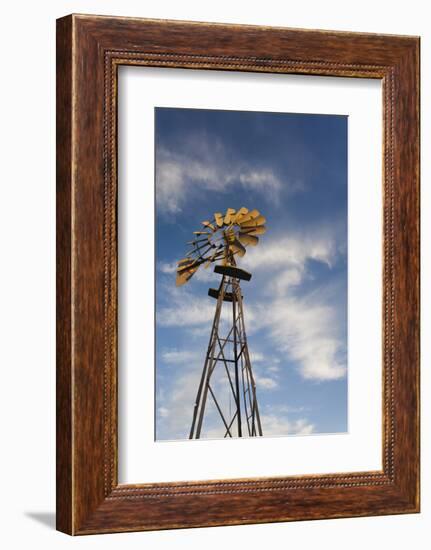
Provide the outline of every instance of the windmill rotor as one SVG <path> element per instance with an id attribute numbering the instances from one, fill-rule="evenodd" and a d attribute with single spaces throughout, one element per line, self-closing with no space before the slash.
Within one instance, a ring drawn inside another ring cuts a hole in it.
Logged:
<path id="1" fill-rule="evenodd" d="M 212 219 L 201 222 L 203 228 L 193 232 L 194 238 L 187 243 L 190 247 L 183 258 L 178 263 L 176 273 L 176 285 L 181 286 L 188 282 L 202 264 L 207 269 L 213 263 L 221 262 L 225 265 L 235 265 L 235 256 L 242 257 L 246 254 L 246 246 L 256 246 L 260 240 L 258 236 L 266 233 L 265 218 L 257 209 L 249 211 L 246 207 L 242 207 L 238 210 L 228 207 L 225 213 L 215 212 Z"/>

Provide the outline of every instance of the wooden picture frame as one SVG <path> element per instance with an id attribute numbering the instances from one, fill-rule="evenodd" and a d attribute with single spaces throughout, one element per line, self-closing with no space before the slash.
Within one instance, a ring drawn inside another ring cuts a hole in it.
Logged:
<path id="1" fill-rule="evenodd" d="M 406 513 L 419 512 L 419 38 L 415 37 L 124 18 L 72 15 L 57 20 L 57 529 L 69 534 L 83 534 Z M 116 235 L 117 67 L 124 64 L 158 67 L 171 67 L 381 79 L 383 86 L 384 139 L 383 180 L 384 213 L 383 292 L 383 416 L 383 471 L 198 482 L 119 485 L 117 475 L 117 272 Z"/>

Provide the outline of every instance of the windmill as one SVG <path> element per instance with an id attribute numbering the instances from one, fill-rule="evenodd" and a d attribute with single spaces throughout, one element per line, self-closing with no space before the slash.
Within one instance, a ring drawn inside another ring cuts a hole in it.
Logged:
<path id="1" fill-rule="evenodd" d="M 196 439 L 201 437 L 208 400 L 211 400 L 224 437 L 247 437 L 262 436 L 262 429 L 257 399 L 255 378 L 253 374 L 245 327 L 241 281 L 250 281 L 251 274 L 237 266 L 237 259 L 245 255 L 247 245 L 256 246 L 259 241 L 258 235 L 265 233 L 265 218 L 256 210 L 250 210 L 243 207 L 238 210 L 229 207 L 225 214 L 215 213 L 213 219 L 202 222 L 203 229 L 194 232 L 194 239 L 187 243 L 191 247 L 184 258 L 178 262 L 176 280 L 177 287 L 187 283 L 202 265 L 207 268 L 214 264 L 214 272 L 221 276 L 219 287 L 208 289 L 208 295 L 216 300 L 215 312 L 202 373 L 198 387 L 192 415 L 192 421 L 189 438 Z"/>

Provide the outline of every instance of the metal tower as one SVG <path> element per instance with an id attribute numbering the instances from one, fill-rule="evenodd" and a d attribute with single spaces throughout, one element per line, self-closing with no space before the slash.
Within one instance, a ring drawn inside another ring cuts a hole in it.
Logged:
<path id="1" fill-rule="evenodd" d="M 263 436 L 256 393 L 256 386 L 251 364 L 244 321 L 243 299 L 240 282 L 251 280 L 251 274 L 236 266 L 236 258 L 244 256 L 248 245 L 255 246 L 259 241 L 258 236 L 266 232 L 265 219 L 256 209 L 251 211 L 243 207 L 237 211 L 229 207 L 225 214 L 215 213 L 213 220 L 202 222 L 204 230 L 194 232 L 195 240 L 188 243 L 192 247 L 183 259 L 178 262 L 176 282 L 177 287 L 187 283 L 202 264 L 207 268 L 212 264 L 221 261 L 213 270 L 222 277 L 218 289 L 210 288 L 207 294 L 216 299 L 216 307 L 203 369 L 193 410 L 192 421 L 189 439 L 200 439 L 208 410 L 208 401 L 210 401 L 225 437 L 246 437 Z"/>

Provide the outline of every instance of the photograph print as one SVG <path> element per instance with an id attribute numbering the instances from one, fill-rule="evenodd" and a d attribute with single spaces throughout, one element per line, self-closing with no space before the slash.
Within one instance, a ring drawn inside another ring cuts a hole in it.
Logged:
<path id="1" fill-rule="evenodd" d="M 155 437 L 156 441 L 296 436 L 348 432 L 347 357 L 347 283 L 348 117 L 339 115 L 238 111 L 156 107 L 155 112 L 155 146 L 156 282 Z"/>

